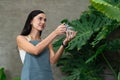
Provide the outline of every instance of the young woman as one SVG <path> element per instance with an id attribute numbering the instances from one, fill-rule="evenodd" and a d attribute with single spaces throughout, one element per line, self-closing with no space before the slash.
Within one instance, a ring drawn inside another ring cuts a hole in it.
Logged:
<path id="1" fill-rule="evenodd" d="M 66 26 L 63 24 L 59 25 L 55 30 L 44 39 L 41 39 L 41 35 L 43 30 L 45 27 L 46 20 L 46 16 L 44 12 L 40 10 L 34 10 L 29 14 L 24 27 L 20 35 L 18 35 L 16 39 L 18 47 L 20 54 L 21 59 L 23 63 L 23 66 L 21 76 L 21 80 L 54 80 L 52 74 L 50 63 L 54 64 L 55 63 L 57 62 L 59 58 L 62 54 L 64 50 L 64 49 L 70 40 L 74 38 L 77 32 L 71 31 L 70 36 L 68 36 L 68 32 L 67 34 L 66 31 Z M 66 33 L 67 36 L 64 40 L 60 47 L 57 51 L 58 52 L 54 52 L 51 42 L 59 35 L 63 35 L 64 34 Z"/>

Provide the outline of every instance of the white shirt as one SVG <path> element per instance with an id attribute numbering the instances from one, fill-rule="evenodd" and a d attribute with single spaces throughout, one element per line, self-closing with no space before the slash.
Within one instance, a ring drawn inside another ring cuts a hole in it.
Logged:
<path id="1" fill-rule="evenodd" d="M 26 53 L 27 52 L 21 49 L 17 49 L 19 50 L 19 53 L 22 63 L 24 63 Z M 28 41 L 31 41 L 31 38 L 29 34 L 26 38 Z"/>
<path id="2" fill-rule="evenodd" d="M 23 50 L 19 50 L 19 52 L 22 63 L 24 63 L 26 53 L 27 52 Z"/>

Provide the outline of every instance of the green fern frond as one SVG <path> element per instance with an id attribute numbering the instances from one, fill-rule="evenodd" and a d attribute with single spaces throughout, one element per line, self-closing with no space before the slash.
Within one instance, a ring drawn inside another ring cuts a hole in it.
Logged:
<path id="1" fill-rule="evenodd" d="M 96 9 L 104 14 L 110 18 L 113 19 L 118 20 L 116 21 L 120 22 L 120 8 L 119 8 L 116 6 L 114 6 L 110 4 L 103 0 L 91 0 L 91 3 Z"/>

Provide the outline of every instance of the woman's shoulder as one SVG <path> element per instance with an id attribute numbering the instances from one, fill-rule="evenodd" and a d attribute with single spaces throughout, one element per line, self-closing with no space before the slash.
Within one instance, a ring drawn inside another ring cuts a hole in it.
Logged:
<path id="1" fill-rule="evenodd" d="M 20 35 L 19 35 L 15 38 L 17 39 L 15 40 L 26 39 L 26 36 Z"/>

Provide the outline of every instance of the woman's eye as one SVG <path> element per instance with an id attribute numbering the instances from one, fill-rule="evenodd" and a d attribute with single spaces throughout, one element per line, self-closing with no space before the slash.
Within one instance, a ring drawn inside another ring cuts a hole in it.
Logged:
<path id="1" fill-rule="evenodd" d="M 46 19 L 43 20 L 46 22 Z"/>
<path id="2" fill-rule="evenodd" d="M 42 20 L 42 17 L 40 17 L 39 20 Z"/>
<path id="3" fill-rule="evenodd" d="M 40 21 L 43 20 L 46 22 L 46 18 L 44 18 L 40 17 L 39 19 Z"/>

